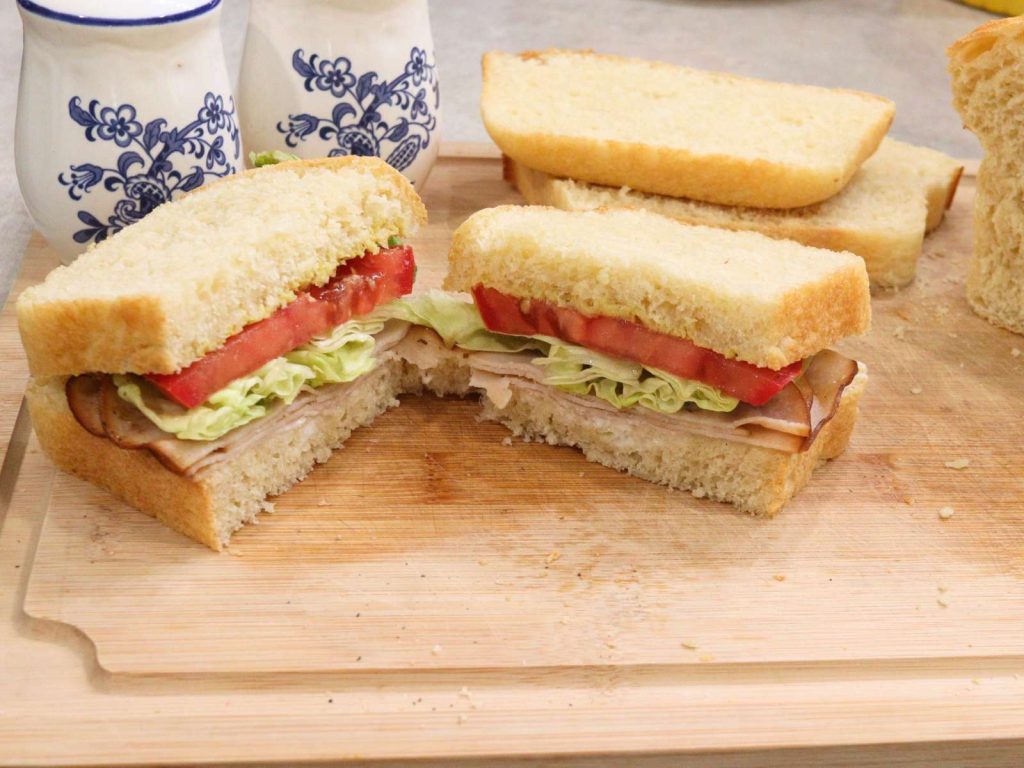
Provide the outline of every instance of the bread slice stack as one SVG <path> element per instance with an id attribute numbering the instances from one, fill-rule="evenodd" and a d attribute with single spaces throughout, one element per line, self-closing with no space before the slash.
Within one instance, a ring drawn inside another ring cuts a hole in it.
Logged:
<path id="1" fill-rule="evenodd" d="M 892 103 L 877 96 L 850 91 L 769 82 L 587 52 L 553 50 L 515 55 L 495 51 L 484 56 L 482 111 L 487 130 L 507 157 L 506 174 L 529 202 L 579 210 L 613 207 L 643 208 L 689 223 L 745 230 L 834 250 L 849 250 L 863 258 L 873 285 L 896 288 L 912 282 L 925 233 L 938 225 L 953 196 L 962 168 L 953 160 L 937 152 L 884 138 L 895 112 Z"/>
<path id="2" fill-rule="evenodd" d="M 966 126 L 978 136 L 985 153 L 978 173 L 974 223 L 974 254 L 967 279 L 967 298 L 975 312 L 994 324 L 1024 335 L 1024 138 L 1021 103 L 1024 98 L 1024 16 L 989 22 L 955 43 L 948 50 L 954 104 Z"/>

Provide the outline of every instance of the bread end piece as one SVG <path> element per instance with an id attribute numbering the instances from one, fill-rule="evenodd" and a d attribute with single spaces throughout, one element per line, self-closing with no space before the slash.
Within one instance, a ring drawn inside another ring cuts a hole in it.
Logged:
<path id="1" fill-rule="evenodd" d="M 71 265 L 56 268 L 42 283 L 24 290 L 17 303 L 18 322 L 31 373 L 38 378 L 93 372 L 174 373 L 220 345 L 233 334 L 291 301 L 299 288 L 326 282 L 341 263 L 385 243 L 390 235 L 410 236 L 426 219 L 425 207 L 407 180 L 377 158 L 344 157 L 282 163 L 227 177 L 156 209 L 148 217 L 92 247 Z"/>
<path id="2" fill-rule="evenodd" d="M 574 308 L 590 316 L 602 315 L 634 321 L 660 332 L 686 339 L 730 357 L 775 370 L 803 359 L 848 336 L 866 332 L 870 324 L 870 294 L 863 260 L 855 255 L 807 247 L 753 233 L 686 225 L 660 215 L 635 210 L 566 211 L 538 206 L 503 206 L 476 212 L 454 232 L 445 288 L 465 292 L 478 283 L 521 298 L 532 298 Z"/>
<path id="3" fill-rule="evenodd" d="M 25 394 L 33 425 L 42 448 L 61 469 L 110 491 L 113 495 L 177 531 L 217 551 L 226 546 L 232 533 L 243 525 L 255 521 L 259 513 L 274 508 L 267 497 L 280 494 L 306 476 L 317 463 L 325 462 L 356 428 L 369 424 L 376 416 L 398 403 L 396 395 L 405 390 L 406 369 L 400 360 L 388 360 L 352 384 L 353 394 L 346 399 L 345 407 L 318 415 L 313 429 L 307 424 L 275 432 L 267 439 L 192 477 L 176 474 L 165 467 L 146 449 L 122 449 L 108 439 L 94 436 L 81 427 L 69 409 L 64 389 L 66 378 L 53 378 L 43 381 L 31 380 Z"/>
<path id="4" fill-rule="evenodd" d="M 577 447 L 590 460 L 652 482 L 689 491 L 695 496 L 733 504 L 742 511 L 752 515 L 772 517 L 805 485 L 818 465 L 841 454 L 849 444 L 856 418 L 858 401 L 867 383 L 867 369 L 861 364 L 861 370 L 844 392 L 838 411 L 806 452 L 794 454 L 697 435 L 657 429 L 643 422 L 625 428 L 621 423 L 610 429 L 600 411 L 582 415 L 564 410 L 558 401 L 532 389 L 513 388 L 513 397 L 505 407 L 499 408 L 484 397 L 484 417 L 502 423 L 518 436 L 551 444 Z"/>
<path id="5" fill-rule="evenodd" d="M 1024 96 L 1024 16 L 989 22 L 956 42 L 947 50 L 955 105 L 967 128 L 977 135 L 985 154 L 978 172 L 974 222 L 974 253 L 969 269 L 966 292 L 969 303 L 976 313 L 998 326 L 1024 335 L 1024 170 L 1024 141 L 1020 129 L 1019 103 Z"/>

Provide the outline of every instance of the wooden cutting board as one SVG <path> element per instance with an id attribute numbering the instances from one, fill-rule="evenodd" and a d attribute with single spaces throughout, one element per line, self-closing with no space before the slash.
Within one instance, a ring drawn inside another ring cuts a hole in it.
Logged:
<path id="1" fill-rule="evenodd" d="M 810 486 L 773 521 L 747 518 L 729 507 L 654 486 L 587 462 L 572 449 L 508 441 L 502 427 L 478 422 L 472 400 L 411 398 L 354 436 L 334 458 L 277 501 L 277 512 L 235 535 L 229 553 L 215 554 L 50 466 L 17 408 L 26 375 L 10 305 L 0 320 L 0 430 L 9 447 L 0 480 L 0 763 L 100 764 L 336 761 L 347 765 L 417 757 L 442 766 L 461 756 L 483 766 L 516 759 L 559 765 L 960 765 L 1020 765 L 1024 749 L 1024 380 L 1024 338 L 997 329 L 971 314 L 961 293 L 970 240 L 973 180 L 966 178 L 946 223 L 927 243 L 919 278 L 909 290 L 875 296 L 873 332 L 842 347 L 868 365 L 871 378 L 853 443 L 844 456 L 819 470 Z M 502 181 L 496 154 L 482 147 L 449 147 L 425 190 L 432 223 L 414 244 L 424 288 L 440 283 L 451 230 L 475 209 L 519 199 Z M 21 285 L 39 279 L 57 260 L 37 238 L 26 256 Z"/>

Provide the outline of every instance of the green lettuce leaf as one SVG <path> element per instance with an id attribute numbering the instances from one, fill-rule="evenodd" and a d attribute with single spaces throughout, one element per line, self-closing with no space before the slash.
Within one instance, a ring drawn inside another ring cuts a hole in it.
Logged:
<path id="1" fill-rule="evenodd" d="M 447 346 L 458 346 L 471 351 L 502 352 L 517 352 L 529 349 L 546 351 L 547 343 L 538 338 L 499 334 L 489 331 L 484 324 L 475 305 L 438 290 L 433 290 L 424 294 L 400 298 L 379 309 L 385 316 L 432 328 L 442 339 Z"/>
<path id="2" fill-rule="evenodd" d="M 621 409 L 637 405 L 671 415 L 690 403 L 704 410 L 727 412 L 734 410 L 739 401 L 706 384 L 677 377 L 657 369 L 600 354 L 586 348 L 551 339 L 552 344 L 547 356 L 534 359 L 533 363 L 544 368 L 544 381 L 565 391 L 580 395 L 594 395 Z"/>
<path id="3" fill-rule="evenodd" d="M 137 407 L 157 426 L 181 439 L 206 441 L 216 439 L 235 429 L 264 416 L 275 401 L 291 403 L 304 388 L 316 388 L 326 384 L 352 381 L 375 367 L 373 335 L 383 330 L 385 318 L 375 314 L 345 323 L 285 355 L 270 361 L 253 373 L 238 379 L 212 395 L 205 403 L 188 410 L 171 402 L 143 379 L 133 376 L 118 375 L 113 378 L 120 396 Z"/>
<path id="4" fill-rule="evenodd" d="M 268 165 L 272 165 L 283 162 L 289 161 L 300 160 L 299 156 L 278 150 L 259 152 L 254 151 L 249 153 L 249 157 L 250 165 L 255 168 L 259 168 Z"/>
<path id="5" fill-rule="evenodd" d="M 531 362 L 543 368 L 545 383 L 575 394 L 596 396 L 621 409 L 637 405 L 671 415 L 689 403 L 706 410 L 728 412 L 736 408 L 739 401 L 706 384 L 677 377 L 663 371 L 609 356 L 547 336 L 517 336 L 494 333 L 486 328 L 475 305 L 440 291 L 432 291 L 426 294 L 396 300 L 387 306 L 388 316 L 432 328 L 449 347 L 455 345 L 471 351 L 504 352 L 535 351 L 540 354 Z"/>

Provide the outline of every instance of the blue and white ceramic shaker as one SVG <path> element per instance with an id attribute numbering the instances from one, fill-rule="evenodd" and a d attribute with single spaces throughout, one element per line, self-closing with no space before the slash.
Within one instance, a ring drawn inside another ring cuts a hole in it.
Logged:
<path id="1" fill-rule="evenodd" d="M 239 88 L 241 121 L 247 147 L 252 150 L 281 150 L 305 157 L 372 155 L 383 158 L 421 189 L 438 154 L 441 111 L 439 85 L 426 0 L 252 0 Z"/>
<path id="2" fill-rule="evenodd" d="M 218 25 L 220 0 L 18 0 L 25 35 L 16 127 L 16 170 L 24 199 L 35 224 L 67 263 L 92 243 L 96 243 L 145 216 L 158 205 L 212 180 L 236 172 L 243 164 L 239 128 Z"/>

